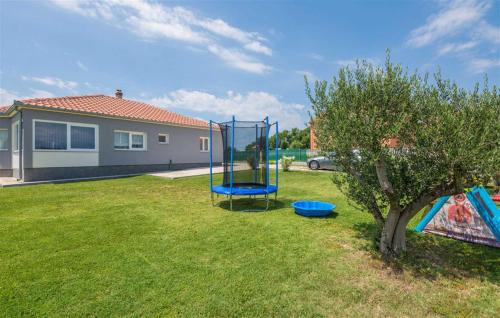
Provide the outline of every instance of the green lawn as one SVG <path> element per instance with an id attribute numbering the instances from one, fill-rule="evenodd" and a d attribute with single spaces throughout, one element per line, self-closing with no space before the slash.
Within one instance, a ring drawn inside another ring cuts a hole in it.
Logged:
<path id="1" fill-rule="evenodd" d="M 399 262 L 387 263 L 378 258 L 373 243 L 376 230 L 369 215 L 353 209 L 332 184 L 327 173 L 290 172 L 280 174 L 281 188 L 276 207 L 267 212 L 230 212 L 223 208 L 210 206 L 207 176 L 173 180 L 145 176 L 125 179 L 0 189 L 0 317 L 25 316 L 277 316 L 349 316 L 382 317 L 421 316 L 494 316 L 500 312 L 500 250 L 428 235 L 409 233 L 409 254 Z M 318 199 L 336 202 L 338 214 L 331 218 L 309 219 L 295 215 L 289 205 L 296 199 Z"/>

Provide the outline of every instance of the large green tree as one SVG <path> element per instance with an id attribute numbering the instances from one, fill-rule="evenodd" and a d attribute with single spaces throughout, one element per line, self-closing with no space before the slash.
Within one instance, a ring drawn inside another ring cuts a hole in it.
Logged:
<path id="1" fill-rule="evenodd" d="M 297 128 L 293 128 L 290 130 L 285 130 L 281 131 L 278 135 L 279 139 L 279 149 L 308 149 L 310 146 L 310 131 L 309 127 L 302 129 Z M 269 143 L 271 148 L 274 149 L 275 145 L 275 140 L 276 136 L 274 135 L 270 137 Z"/>
<path id="2" fill-rule="evenodd" d="M 409 222 L 419 211 L 441 196 L 461 192 L 465 187 L 477 183 L 494 174 L 500 166 L 500 90 L 495 86 L 488 88 L 487 81 L 481 91 L 478 84 L 471 92 L 461 89 L 454 83 L 442 79 L 438 72 L 430 82 L 427 75 L 410 74 L 400 65 L 393 65 L 388 57 L 384 67 L 378 67 L 364 61 L 360 62 L 353 68 L 341 68 L 330 84 L 324 81 L 317 81 L 312 90 L 306 79 L 306 92 L 311 101 L 315 119 L 315 131 L 319 147 L 326 151 L 336 151 L 336 161 L 346 173 L 334 176 L 334 181 L 347 196 L 372 214 L 381 231 L 379 246 L 381 252 L 386 255 L 397 255 L 406 250 L 406 229 Z"/>

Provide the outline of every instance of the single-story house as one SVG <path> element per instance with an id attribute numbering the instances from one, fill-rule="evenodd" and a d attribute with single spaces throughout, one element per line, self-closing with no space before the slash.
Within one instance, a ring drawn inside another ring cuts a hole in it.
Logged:
<path id="1" fill-rule="evenodd" d="M 124 99 L 121 90 L 117 90 L 115 97 L 99 95 L 28 99 L 16 101 L 10 106 L 0 107 L 0 177 L 13 177 L 25 181 L 33 181 L 132 174 L 204 166 L 209 165 L 209 131 L 207 122 L 179 114 L 141 102 Z M 220 154 L 220 134 L 214 134 L 214 153 Z M 214 155 L 214 162 L 222 162 L 218 155 Z"/>

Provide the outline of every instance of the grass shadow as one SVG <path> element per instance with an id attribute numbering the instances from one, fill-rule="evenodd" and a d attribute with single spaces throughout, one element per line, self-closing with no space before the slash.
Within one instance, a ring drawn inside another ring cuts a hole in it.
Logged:
<path id="1" fill-rule="evenodd" d="M 332 213 L 326 216 L 304 216 L 297 214 L 297 215 L 305 218 L 314 219 L 333 219 L 338 217 L 336 216 L 340 215 L 336 212 L 334 210 Z"/>
<path id="2" fill-rule="evenodd" d="M 482 280 L 487 280 L 495 284 L 500 284 L 500 249 L 492 247 L 456 240 L 435 235 L 418 233 L 411 230 L 407 230 L 407 252 L 399 258 L 395 259 L 391 258 L 387 259 L 382 257 L 378 251 L 379 235 L 379 228 L 373 223 L 358 223 L 353 226 L 358 233 L 357 237 L 366 241 L 365 249 L 375 258 L 383 261 L 388 268 L 396 275 L 408 271 L 415 276 L 430 280 L 434 280 L 440 277 L 455 278 L 476 278 Z"/>
<path id="3" fill-rule="evenodd" d="M 280 210 L 291 206 L 291 200 L 282 199 L 274 200 L 274 198 L 269 198 L 269 206 L 268 210 L 264 210 L 266 205 L 265 200 L 261 199 L 239 198 L 235 199 L 233 197 L 233 208 L 232 212 L 250 212 L 248 213 L 257 212 L 266 212 Z M 230 207 L 230 203 L 229 199 L 223 198 L 219 198 L 216 202 L 216 206 L 226 210 L 231 211 Z"/>

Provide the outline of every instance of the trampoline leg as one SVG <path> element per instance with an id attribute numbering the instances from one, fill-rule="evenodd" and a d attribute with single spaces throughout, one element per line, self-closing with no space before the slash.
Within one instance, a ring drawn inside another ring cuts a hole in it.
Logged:
<path id="1" fill-rule="evenodd" d="M 232 195 L 230 195 L 230 210 L 233 211 L 232 202 Z"/>
<path id="2" fill-rule="evenodd" d="M 269 207 L 269 195 L 267 194 L 265 195 L 266 201 L 266 207 L 265 211 L 267 211 Z"/>
<path id="3" fill-rule="evenodd" d="M 214 200 L 214 196 L 213 192 L 211 192 L 211 196 L 212 206 L 215 206 Z"/>

